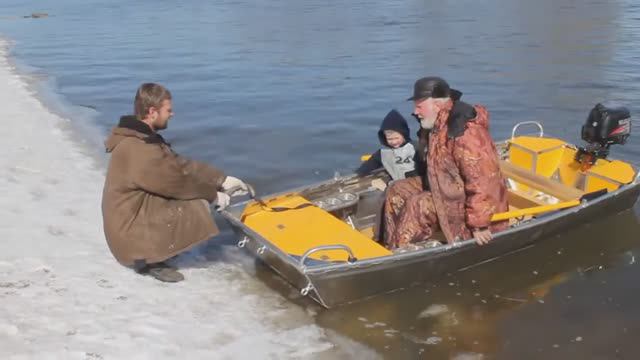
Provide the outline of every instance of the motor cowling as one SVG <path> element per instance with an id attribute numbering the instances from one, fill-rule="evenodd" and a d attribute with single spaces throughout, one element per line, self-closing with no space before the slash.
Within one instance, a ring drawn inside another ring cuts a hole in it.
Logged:
<path id="1" fill-rule="evenodd" d="M 583 140 L 587 142 L 587 146 L 583 147 L 579 147 L 575 158 L 581 165 L 582 170 L 585 170 L 592 166 L 599 158 L 604 159 L 608 156 L 610 145 L 617 144 L 624 144 L 629 136 L 631 129 L 631 119 L 629 110 L 621 106 L 614 106 L 598 103 L 591 111 L 585 123 L 582 127 L 581 135 Z"/>
<path id="2" fill-rule="evenodd" d="M 624 144 L 629 136 L 631 129 L 631 119 L 629 109 L 619 106 L 618 107 L 608 106 L 598 103 L 591 111 L 585 123 L 582 128 L 582 139 L 590 144 L 599 144 L 601 147 L 606 148 L 613 144 Z"/>

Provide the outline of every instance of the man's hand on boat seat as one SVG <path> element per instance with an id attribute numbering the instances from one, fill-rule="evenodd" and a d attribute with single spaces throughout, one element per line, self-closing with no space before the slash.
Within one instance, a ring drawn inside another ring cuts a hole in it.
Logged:
<path id="1" fill-rule="evenodd" d="M 241 196 L 249 194 L 249 189 L 246 183 L 239 179 L 228 175 L 222 184 L 222 188 L 223 192 L 230 196 Z"/>
<path id="2" fill-rule="evenodd" d="M 492 235 L 489 229 L 487 228 L 480 228 L 478 229 L 474 229 L 473 231 L 473 235 L 476 240 L 476 244 L 481 245 L 488 244 L 491 239 L 492 239 Z"/>

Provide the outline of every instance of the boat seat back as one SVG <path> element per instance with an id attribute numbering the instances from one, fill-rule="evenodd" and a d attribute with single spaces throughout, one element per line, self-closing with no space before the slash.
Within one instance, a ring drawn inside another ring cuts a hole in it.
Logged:
<path id="1" fill-rule="evenodd" d="M 509 140 L 509 161 L 513 164 L 527 170 L 545 177 L 551 177 L 556 170 L 564 152 L 566 142 L 562 140 L 554 138 L 529 136 L 519 136 Z"/>

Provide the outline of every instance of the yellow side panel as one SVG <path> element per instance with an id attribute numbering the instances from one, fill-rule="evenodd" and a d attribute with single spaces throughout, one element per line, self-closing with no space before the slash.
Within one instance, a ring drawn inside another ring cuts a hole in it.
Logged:
<path id="1" fill-rule="evenodd" d="M 516 146 L 512 146 L 509 150 L 509 161 L 514 164 L 527 170 L 531 170 L 533 166 L 534 153 Z"/>
<path id="2" fill-rule="evenodd" d="M 531 171 L 533 166 L 533 162 L 535 154 L 531 152 L 527 149 L 523 149 L 514 145 L 509 148 L 509 161 L 515 165 L 525 169 Z M 513 182 L 515 189 L 525 192 L 531 190 L 528 186 L 515 182 Z"/>
<path id="3" fill-rule="evenodd" d="M 310 206 L 298 209 L 276 212 L 263 209 L 259 204 L 251 203 L 245 210 L 242 216 L 243 223 L 286 253 L 297 256 L 301 256 L 308 250 L 318 246 L 339 244 L 349 246 L 357 259 L 364 259 L 378 257 L 392 254 L 390 251 L 338 219 L 329 213 L 315 206 Z M 290 208 L 310 202 L 299 195 L 290 195 L 273 199 L 267 202 L 268 207 L 285 207 Z M 348 257 L 346 251 L 336 250 L 315 252 L 310 258 L 328 261 L 346 261 Z"/>
<path id="4" fill-rule="evenodd" d="M 515 138 L 510 141 L 509 152 L 509 161 L 513 164 L 525 169 L 546 177 L 551 177 L 555 171 L 561 158 L 563 149 L 564 141 L 553 138 L 521 136 Z M 526 192 L 532 190 L 527 186 L 514 182 L 515 189 Z"/>
<path id="5" fill-rule="evenodd" d="M 580 164 L 575 160 L 576 150 L 572 148 L 565 147 L 560 161 L 558 167 L 559 172 L 561 181 L 566 185 L 570 186 L 575 187 L 578 182 L 579 178 L 582 176 L 580 170 Z"/>
<path id="6" fill-rule="evenodd" d="M 555 173 L 557 169 L 561 159 L 564 152 L 564 147 L 559 147 L 552 150 L 539 153 L 537 159 L 536 173 L 543 176 L 549 178 Z"/>
<path id="7" fill-rule="evenodd" d="M 626 184 L 632 182 L 635 175 L 635 172 L 630 164 L 616 160 L 612 161 L 602 160 L 598 160 L 595 165 L 590 168 L 586 173 L 587 177 L 586 186 L 587 187 L 586 191 L 589 192 L 596 191 L 605 188 L 609 191 L 616 190 L 622 184 Z"/>
<path id="8" fill-rule="evenodd" d="M 607 191 L 613 191 L 619 188 L 618 184 L 608 180 L 599 178 L 598 177 L 588 176 L 586 182 L 586 191 L 591 192 L 603 189 L 607 189 Z"/>

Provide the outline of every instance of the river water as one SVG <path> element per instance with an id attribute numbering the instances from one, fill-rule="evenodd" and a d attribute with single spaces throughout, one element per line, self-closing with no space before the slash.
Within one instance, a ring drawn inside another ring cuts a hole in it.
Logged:
<path id="1" fill-rule="evenodd" d="M 131 112 L 134 91 L 141 82 L 163 82 L 173 93 L 175 114 L 165 135 L 179 153 L 212 163 L 253 184 L 263 194 L 317 181 L 355 169 L 361 154 L 376 150 L 379 121 L 393 107 L 410 119 L 411 104 L 406 102 L 416 78 L 439 74 L 464 93 L 463 100 L 486 105 L 491 113 L 491 133 L 497 140 L 508 137 L 515 122 L 530 120 L 542 121 L 546 132 L 576 142 L 589 110 L 599 101 L 615 101 L 626 105 L 636 117 L 640 110 L 640 4 L 632 0 L 572 0 L 348 1 L 327 0 L 250 2 L 245 0 L 176 2 L 164 0 L 61 0 L 47 4 L 34 0 L 4 0 L 0 6 L 0 35 L 13 40 L 12 57 L 40 90 L 41 97 L 50 108 L 71 118 L 75 129 L 82 133 L 89 153 L 104 164 L 101 141 L 120 116 Z M 392 358 L 633 358 L 640 347 L 636 340 L 640 332 L 640 269 L 634 259 L 640 248 L 637 236 L 640 225 L 636 209 L 569 230 L 553 239 L 509 257 L 443 279 L 442 283 L 412 289 L 326 312 L 304 299 L 290 299 L 306 309 L 319 325 L 368 346 L 382 356 Z M 292 289 L 258 263 L 255 275 L 270 285 L 270 290 L 289 296 Z M 613 154 L 640 164 L 640 144 L 632 134 L 628 144 L 612 149 Z M 209 251 L 216 261 L 232 261 L 216 255 L 223 247 L 232 253 L 233 236 L 227 228 Z M 38 19 L 20 17 L 35 12 L 47 12 L 49 17 Z"/>

